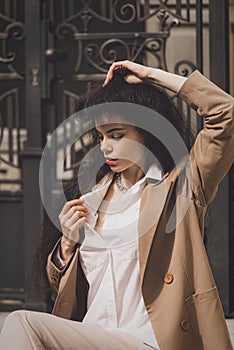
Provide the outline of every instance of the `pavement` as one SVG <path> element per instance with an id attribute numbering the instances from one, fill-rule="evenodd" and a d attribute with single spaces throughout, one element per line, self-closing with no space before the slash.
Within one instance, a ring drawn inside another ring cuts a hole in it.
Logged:
<path id="1" fill-rule="evenodd" d="M 230 334 L 233 347 L 234 347 L 234 318 L 232 319 L 226 319 L 227 326 Z M 5 319 L 8 314 L 7 312 L 0 312 L 0 331 L 1 329 Z"/>

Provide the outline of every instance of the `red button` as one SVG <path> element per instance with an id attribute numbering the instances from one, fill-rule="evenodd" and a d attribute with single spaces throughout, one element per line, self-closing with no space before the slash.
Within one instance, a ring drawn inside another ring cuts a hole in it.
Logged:
<path id="1" fill-rule="evenodd" d="M 174 278 L 173 274 L 172 274 L 168 272 L 168 273 L 165 274 L 164 278 L 164 282 L 167 284 L 171 284 L 173 282 Z"/>

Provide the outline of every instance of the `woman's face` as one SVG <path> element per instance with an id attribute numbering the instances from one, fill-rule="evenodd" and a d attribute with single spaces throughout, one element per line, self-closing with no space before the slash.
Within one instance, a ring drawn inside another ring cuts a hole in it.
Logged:
<path id="1" fill-rule="evenodd" d="M 113 172 L 122 172 L 134 166 L 141 167 L 144 159 L 144 154 L 145 150 L 143 137 L 140 133 L 135 126 L 127 124 L 121 123 L 112 123 L 96 126 L 97 131 L 99 136 L 100 148 L 106 160 L 106 162 L 110 167 Z"/>

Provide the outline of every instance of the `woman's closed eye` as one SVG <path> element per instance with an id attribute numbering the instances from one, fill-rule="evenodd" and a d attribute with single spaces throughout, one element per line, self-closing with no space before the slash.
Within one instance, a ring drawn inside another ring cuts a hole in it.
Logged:
<path id="1" fill-rule="evenodd" d="M 111 134 L 113 135 L 108 136 L 108 140 L 109 139 L 119 140 L 122 139 L 123 135 L 118 133 L 118 134 L 116 133 Z M 98 138 L 99 142 L 101 143 L 103 140 L 104 139 L 102 135 L 99 135 Z"/>
<path id="2" fill-rule="evenodd" d="M 111 137 L 113 138 L 111 139 L 120 140 L 123 136 L 123 135 L 118 133 L 117 134 L 113 134 Z"/>

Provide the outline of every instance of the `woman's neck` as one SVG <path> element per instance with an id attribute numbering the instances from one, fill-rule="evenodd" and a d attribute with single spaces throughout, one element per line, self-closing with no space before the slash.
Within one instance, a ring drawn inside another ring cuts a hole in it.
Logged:
<path id="1" fill-rule="evenodd" d="M 124 170 L 121 174 L 121 179 L 123 186 L 130 187 L 132 186 L 144 176 L 144 173 L 142 169 L 136 166 L 134 166 Z"/>

